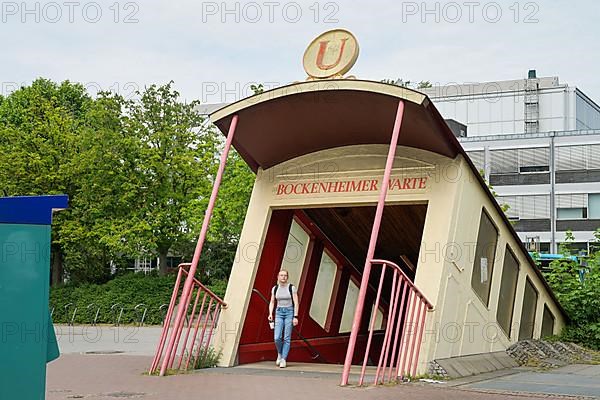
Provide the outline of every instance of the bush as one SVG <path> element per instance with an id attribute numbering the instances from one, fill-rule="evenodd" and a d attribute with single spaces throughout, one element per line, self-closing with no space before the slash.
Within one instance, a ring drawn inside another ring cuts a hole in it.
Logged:
<path id="1" fill-rule="evenodd" d="M 176 275 L 159 276 L 154 274 L 148 275 L 137 273 L 129 273 L 119 276 L 104 284 L 85 284 L 77 286 L 69 285 L 50 289 L 50 308 L 54 310 L 52 319 L 56 323 L 70 323 L 74 311 L 77 306 L 74 323 L 89 324 L 94 320 L 97 311 L 99 310 L 97 323 L 115 324 L 122 307 L 123 311 L 120 322 L 124 324 L 138 323 L 142 318 L 145 310 L 147 310 L 144 323 L 150 325 L 161 325 L 175 284 Z M 216 281 L 208 286 L 218 297 L 223 297 L 227 281 Z M 143 304 L 136 310 L 135 308 L 138 304 Z"/>
<path id="2" fill-rule="evenodd" d="M 592 323 L 590 324 L 566 326 L 559 338 L 563 341 L 573 342 L 595 350 L 600 350 L 600 323 Z"/>
<path id="3" fill-rule="evenodd" d="M 587 262 L 587 267 L 569 258 L 573 251 L 568 244 L 574 241 L 571 233 L 567 232 L 567 242 L 561 246 L 560 252 L 566 256 L 562 259 L 553 261 L 550 265 L 550 271 L 545 273 L 545 277 L 556 295 L 559 301 L 571 319 L 570 325 L 565 328 L 559 338 L 564 341 L 576 342 L 593 349 L 600 350 L 600 251 L 597 250 L 585 258 Z M 596 242 L 600 243 L 600 230 L 596 230 L 595 234 Z M 584 270 L 583 280 L 580 274 Z"/>
<path id="4" fill-rule="evenodd" d="M 216 352 L 213 347 L 208 347 L 202 346 L 199 353 L 194 360 L 193 364 L 193 368 L 196 369 L 211 368 L 217 366 L 218 363 L 222 355 L 222 351 Z"/>

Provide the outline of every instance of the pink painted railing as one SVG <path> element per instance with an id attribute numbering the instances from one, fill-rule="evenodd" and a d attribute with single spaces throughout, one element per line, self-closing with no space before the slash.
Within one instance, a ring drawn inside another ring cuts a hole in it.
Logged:
<path id="1" fill-rule="evenodd" d="M 374 309 L 378 310 L 380 303 L 382 291 L 388 270 L 390 271 L 392 284 L 384 337 L 374 381 L 375 385 L 396 381 L 400 377 L 409 375 L 414 376 L 416 372 L 424 327 L 426 311 L 434 307 L 414 285 L 397 264 L 384 260 L 374 259 L 370 262 L 372 266 L 381 265 L 381 271 Z M 365 377 L 367 362 L 374 332 L 376 312 L 373 312 L 369 326 L 369 331 L 366 348 L 358 384 L 363 385 Z"/>
<path id="2" fill-rule="evenodd" d="M 205 357 L 208 352 L 204 351 L 210 344 L 220 312 L 226 305 L 222 300 L 196 278 L 192 276 L 192 285 L 189 295 L 189 301 L 180 301 L 179 305 L 188 303 L 192 307 L 185 312 L 185 320 L 179 326 L 172 324 L 172 320 L 176 304 L 182 295 L 183 290 L 181 283 L 189 276 L 190 263 L 179 264 L 179 270 L 169 306 L 163 324 L 163 328 L 155 355 L 149 373 L 151 374 L 157 371 L 162 362 L 168 369 L 187 370 L 195 365 L 201 357 Z M 174 340 L 174 347 L 170 350 L 165 348 L 169 337 Z M 177 359 L 176 368 L 173 368 Z M 181 339 L 184 331 L 183 342 Z M 191 299 L 195 300 L 191 304 Z"/>
<path id="3" fill-rule="evenodd" d="M 179 347 L 182 332 L 187 320 L 188 332 L 183 343 L 185 349 L 191 327 L 195 319 L 195 312 L 201 291 L 207 293 L 209 297 L 209 306 L 204 317 L 207 322 L 210 317 L 213 320 L 209 329 L 208 343 L 211 338 L 217 316 L 224 304 L 221 300 L 199 282 L 195 277 L 196 272 L 202 252 L 203 246 L 207 236 L 209 224 L 214 210 L 228 155 L 231 148 L 239 116 L 234 115 L 230 124 L 224 148 L 220 158 L 220 163 L 217 172 L 197 243 L 191 263 L 180 266 L 176 283 L 172 296 L 168 314 L 150 372 L 156 371 L 164 350 L 165 355 L 160 366 L 159 375 L 163 376 L 172 366 Z M 176 314 L 174 316 L 173 329 L 171 335 L 168 334 L 176 300 L 179 298 Z M 192 314 L 188 316 L 194 289 L 197 293 Z M 202 315 L 200 313 L 192 342 L 192 351 Z M 186 275 L 180 296 L 179 289 L 182 276 Z M 205 321 L 202 331 L 202 340 L 206 339 L 204 335 L 207 325 Z M 203 312 L 206 298 L 206 293 L 199 312 Z M 178 368 L 180 368 L 185 351 L 182 351 Z M 189 365 L 191 354 L 190 352 L 185 365 Z M 199 349 L 203 346 L 208 344 L 201 341 Z M 181 267 L 188 267 L 189 271 Z"/>

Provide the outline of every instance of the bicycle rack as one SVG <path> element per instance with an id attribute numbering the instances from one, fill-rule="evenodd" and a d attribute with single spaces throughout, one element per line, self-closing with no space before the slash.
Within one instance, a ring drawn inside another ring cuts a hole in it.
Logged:
<path id="1" fill-rule="evenodd" d="M 74 325 L 74 321 L 78 308 L 79 307 L 75 306 L 71 319 L 67 324 L 68 325 L 72 326 Z M 65 312 L 65 316 L 69 315 L 67 313 L 68 306 L 69 307 L 73 305 L 73 304 L 74 303 L 69 303 L 64 306 Z"/>
<path id="2" fill-rule="evenodd" d="M 100 307 L 98 307 L 96 311 L 95 316 L 92 322 L 91 321 L 91 326 L 95 326 L 97 325 L 97 321 L 100 311 Z M 88 312 L 88 316 L 89 314 L 90 307 L 97 305 L 94 303 L 90 303 L 86 308 Z"/>
<path id="3" fill-rule="evenodd" d="M 162 322 L 163 327 L 166 321 L 166 316 L 167 310 L 164 309 L 169 306 L 170 305 L 165 303 L 161 305 L 160 305 L 158 309 L 159 313 L 163 312 L 161 318 Z M 164 313 L 163 311 L 164 310 Z"/>
<path id="4" fill-rule="evenodd" d="M 119 314 L 119 315 L 114 326 L 120 326 L 120 322 L 122 317 L 123 311 L 123 307 L 121 307 Z M 116 306 L 120 306 L 120 303 L 116 303 L 112 305 L 110 309 L 112 314 L 114 315 L 115 313 L 114 311 Z"/>
<path id="5" fill-rule="evenodd" d="M 147 313 L 147 307 L 142 302 L 134 307 L 134 311 L 136 314 L 137 316 L 138 312 L 137 311 L 139 307 L 145 306 L 144 311 L 140 323 L 139 321 L 139 326 L 143 326 L 144 321 Z"/>

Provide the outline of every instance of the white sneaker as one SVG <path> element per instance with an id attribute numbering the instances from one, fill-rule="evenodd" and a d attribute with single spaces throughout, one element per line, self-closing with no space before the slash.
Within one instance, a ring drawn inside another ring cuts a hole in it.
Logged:
<path id="1" fill-rule="evenodd" d="M 281 359 L 279 364 L 279 368 L 286 368 L 286 361 L 285 359 Z"/>
<path id="2" fill-rule="evenodd" d="M 280 354 L 279 353 L 276 361 L 275 363 L 278 367 L 280 364 L 282 359 Z"/>

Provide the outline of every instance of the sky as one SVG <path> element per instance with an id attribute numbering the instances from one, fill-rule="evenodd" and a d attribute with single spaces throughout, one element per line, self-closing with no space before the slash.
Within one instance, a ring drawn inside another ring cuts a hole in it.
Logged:
<path id="1" fill-rule="evenodd" d="M 537 69 L 537 76 L 558 76 L 561 82 L 576 86 L 600 104 L 599 50 L 600 26 L 600 1 L 458 1 L 454 2 L 412 1 L 252 1 L 240 2 L 171 0 L 43 1 L 38 2 L 0 1 L 0 34 L 3 39 L 0 67 L 1 93 L 5 95 L 39 77 L 60 81 L 67 80 L 83 83 L 93 95 L 99 90 L 113 90 L 127 97 L 151 84 L 164 84 L 170 80 L 186 100 L 197 99 L 204 103 L 230 102 L 252 94 L 250 84 L 261 83 L 268 88 L 306 79 L 301 60 L 304 51 L 311 40 L 326 30 L 344 28 L 354 32 L 360 46 L 360 55 L 351 73 L 360 79 L 379 80 L 384 79 L 425 80 L 441 85 L 526 78 L 528 69 Z"/>

